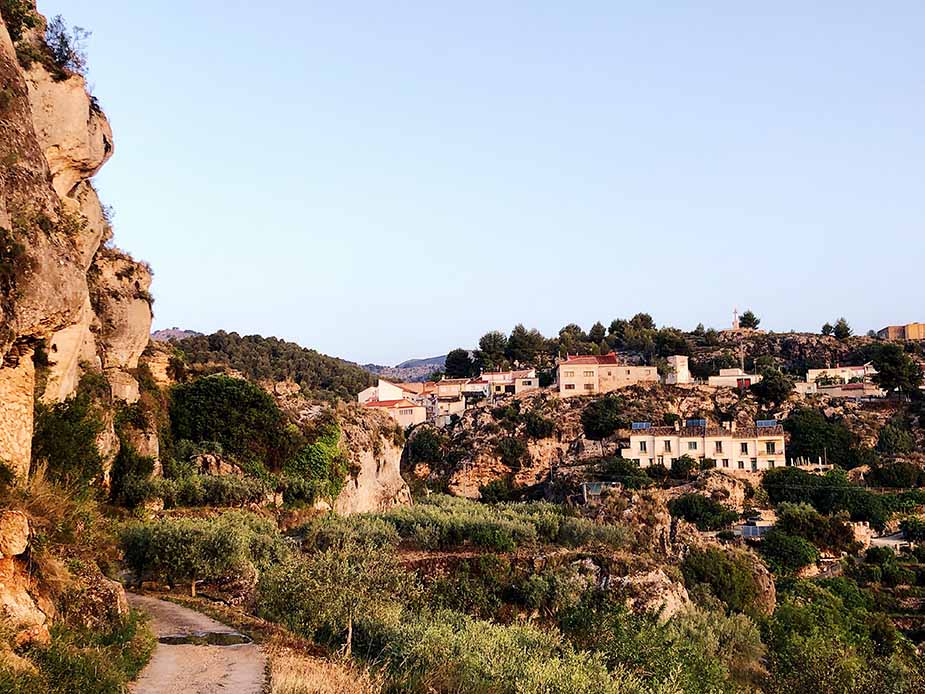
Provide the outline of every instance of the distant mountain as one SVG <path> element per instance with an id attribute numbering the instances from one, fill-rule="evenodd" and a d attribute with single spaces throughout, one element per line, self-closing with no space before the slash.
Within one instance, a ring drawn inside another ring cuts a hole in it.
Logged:
<path id="1" fill-rule="evenodd" d="M 151 338 L 156 341 L 166 342 L 170 341 L 181 340 L 191 337 L 203 336 L 203 333 L 191 330 L 185 330 L 177 327 L 167 329 L 163 329 L 155 331 L 151 334 Z"/>
<path id="2" fill-rule="evenodd" d="M 423 381 L 436 371 L 441 370 L 445 367 L 446 355 L 427 358 L 411 359 L 403 362 L 393 367 L 371 364 L 361 365 L 364 370 L 388 380 L 401 382 L 416 381 Z"/>

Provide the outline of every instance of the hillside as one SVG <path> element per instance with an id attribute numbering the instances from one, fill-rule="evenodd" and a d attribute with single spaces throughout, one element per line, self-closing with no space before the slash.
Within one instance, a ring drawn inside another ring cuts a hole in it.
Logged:
<path id="1" fill-rule="evenodd" d="M 242 336 L 234 332 L 220 331 L 211 335 L 191 337 L 174 342 L 175 346 L 193 371 L 205 373 L 223 370 L 227 366 L 254 381 L 292 381 L 299 385 L 306 397 L 324 399 L 339 398 L 353 400 L 358 392 L 372 384 L 372 376 L 356 365 L 274 337 L 264 337 L 257 335 Z"/>
<path id="2" fill-rule="evenodd" d="M 191 337 L 203 336 L 203 333 L 191 330 L 182 329 L 177 327 L 162 329 L 152 332 L 151 339 L 157 341 L 166 341 L 180 340 Z"/>
<path id="3" fill-rule="evenodd" d="M 444 370 L 446 359 L 446 355 L 428 358 L 407 360 L 393 367 L 371 364 L 362 365 L 363 369 L 375 375 L 385 379 L 400 382 L 426 381 L 434 372 Z"/>

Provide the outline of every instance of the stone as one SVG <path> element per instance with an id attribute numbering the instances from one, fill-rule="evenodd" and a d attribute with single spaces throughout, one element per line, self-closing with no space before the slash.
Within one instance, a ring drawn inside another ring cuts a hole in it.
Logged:
<path id="1" fill-rule="evenodd" d="M 25 477 L 28 473 L 31 461 L 31 451 L 33 428 L 34 386 L 35 373 L 32 357 L 32 350 L 20 355 L 16 365 L 0 367 L 0 461 L 8 465 L 16 477 Z"/>
<path id="2" fill-rule="evenodd" d="M 245 472 L 236 464 L 226 460 L 220 455 L 213 453 L 202 453 L 193 457 L 192 461 L 200 470 L 202 474 L 220 476 L 228 476 L 243 477 Z"/>
<path id="3" fill-rule="evenodd" d="M 51 643 L 51 636 L 47 626 L 42 624 L 30 626 L 18 632 L 14 638 L 14 646 L 17 650 L 27 646 L 45 646 Z"/>
<path id="4" fill-rule="evenodd" d="M 0 514 L 0 558 L 16 556 L 23 554 L 28 546 L 30 534 L 29 522 L 25 514 L 19 511 L 2 510 Z"/>
<path id="5" fill-rule="evenodd" d="M 690 599 L 685 587 L 681 584 L 673 581 L 660 569 L 654 569 L 647 571 L 634 573 L 628 576 L 612 578 L 608 587 L 623 597 L 628 608 L 638 613 L 655 613 L 660 621 L 664 622 L 691 605 Z"/>

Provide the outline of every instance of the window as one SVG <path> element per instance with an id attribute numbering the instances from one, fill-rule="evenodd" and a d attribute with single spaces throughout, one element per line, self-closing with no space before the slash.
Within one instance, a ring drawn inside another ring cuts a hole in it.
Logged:
<path id="1" fill-rule="evenodd" d="M 568 370 L 564 372 L 564 375 L 567 377 L 574 377 L 575 373 L 574 371 Z"/>
<path id="2" fill-rule="evenodd" d="M 593 391 L 594 389 L 594 384 L 592 383 L 585 383 L 583 388 L 587 391 Z"/>
<path id="3" fill-rule="evenodd" d="M 399 410 L 399 414 L 402 415 L 411 415 L 413 411 L 409 408 L 403 408 Z"/>
<path id="4" fill-rule="evenodd" d="M 647 452 L 647 442 L 645 441 L 640 441 L 639 444 L 639 451 L 642 452 Z"/>
<path id="5" fill-rule="evenodd" d="M 575 388 L 575 384 L 565 384 L 564 386 L 564 390 L 574 390 Z"/>
<path id="6" fill-rule="evenodd" d="M 660 465 L 664 465 L 664 456 L 657 456 L 658 464 Z"/>
<path id="7" fill-rule="evenodd" d="M 671 452 L 672 450 L 671 444 L 671 440 L 664 440 L 663 444 L 663 450 L 666 452 Z"/>
<path id="8" fill-rule="evenodd" d="M 699 444 L 695 441 L 691 441 L 689 442 L 688 443 L 688 450 L 697 450 Z"/>
<path id="9" fill-rule="evenodd" d="M 722 459 L 722 467 L 724 468 L 728 468 L 729 466 L 729 459 Z"/>
<path id="10" fill-rule="evenodd" d="M 775 462 L 774 460 L 769 460 L 769 466 L 770 468 L 774 468 L 776 467 Z"/>
<path id="11" fill-rule="evenodd" d="M 744 442 L 740 444 L 740 452 L 747 455 L 749 451 L 748 448 L 748 442 Z"/>
<path id="12" fill-rule="evenodd" d="M 583 372 L 583 376 L 586 377 L 593 377 L 594 375 L 594 371 L 592 370 L 587 370 Z"/>
<path id="13" fill-rule="evenodd" d="M 607 371 L 607 375 L 608 377 L 612 376 L 612 371 L 610 370 Z"/>
<path id="14" fill-rule="evenodd" d="M 528 386 L 532 385 L 532 381 L 528 380 L 524 380 L 522 383 L 523 386 Z"/>
<path id="15" fill-rule="evenodd" d="M 751 470 L 754 472 L 758 470 L 757 461 L 757 459 L 753 458 L 751 460 Z"/>
<path id="16" fill-rule="evenodd" d="M 744 466 L 744 461 L 740 460 L 738 462 L 738 469 L 744 469 L 745 465 Z"/>
<path id="17" fill-rule="evenodd" d="M 766 453 L 770 455 L 776 454 L 776 442 L 771 441 L 766 443 Z"/>
<path id="18" fill-rule="evenodd" d="M 722 453 L 723 451 L 723 445 L 722 441 L 716 441 L 715 444 L 715 452 L 718 453 Z"/>
<path id="19" fill-rule="evenodd" d="M 631 370 L 629 369 L 626 370 L 626 375 L 629 376 L 631 374 Z"/>

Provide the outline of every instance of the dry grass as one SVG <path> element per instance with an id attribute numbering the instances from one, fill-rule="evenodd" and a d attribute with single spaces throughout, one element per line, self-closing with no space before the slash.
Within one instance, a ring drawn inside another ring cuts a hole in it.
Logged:
<path id="1" fill-rule="evenodd" d="M 271 654 L 271 694 L 378 694 L 382 689 L 381 682 L 367 671 L 359 668 L 347 662 L 330 661 L 317 658 L 293 655 Z"/>

